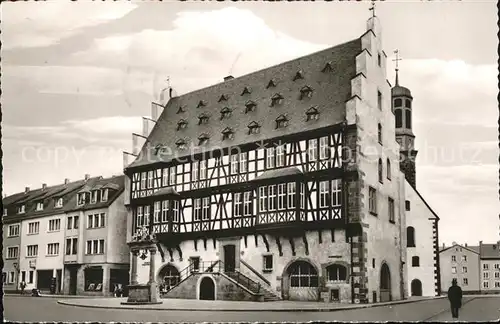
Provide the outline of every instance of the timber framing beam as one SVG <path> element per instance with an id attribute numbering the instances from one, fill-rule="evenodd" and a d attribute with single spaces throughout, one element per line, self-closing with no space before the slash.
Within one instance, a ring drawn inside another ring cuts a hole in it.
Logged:
<path id="1" fill-rule="evenodd" d="M 255 244 L 256 247 L 258 247 L 258 235 L 256 234 L 254 234 Z"/>
<path id="2" fill-rule="evenodd" d="M 169 252 L 170 258 L 170 262 L 174 262 L 172 249 L 169 247 L 167 247 L 167 251 Z"/>
<path id="3" fill-rule="evenodd" d="M 293 237 L 290 236 L 288 239 L 292 250 L 292 255 L 295 256 L 296 254 L 294 242 Z"/>
<path id="4" fill-rule="evenodd" d="M 262 234 L 263 240 L 266 247 L 267 252 L 270 252 L 269 244 L 268 242 L 265 234 Z"/>
<path id="5" fill-rule="evenodd" d="M 179 244 L 176 245 L 176 249 L 178 252 L 180 257 L 180 261 L 182 261 L 183 257 L 182 259 L 182 251 Z"/>
<path id="6" fill-rule="evenodd" d="M 307 255 L 309 255 L 309 248 L 307 238 L 305 233 L 303 233 L 302 235 L 303 243 L 304 241 L 305 253 Z"/>
<path id="7" fill-rule="evenodd" d="M 322 231 L 320 230 L 318 230 L 318 238 L 319 244 L 322 244 Z"/>
<path id="8" fill-rule="evenodd" d="M 162 248 L 160 243 L 158 242 L 157 241 L 156 246 L 161 256 L 162 261 L 164 264 L 165 260 L 165 254 Z"/>
<path id="9" fill-rule="evenodd" d="M 282 247 L 280 240 L 280 239 L 279 235 L 276 235 L 276 242 L 278 249 L 279 252 L 279 256 L 283 256 Z"/>

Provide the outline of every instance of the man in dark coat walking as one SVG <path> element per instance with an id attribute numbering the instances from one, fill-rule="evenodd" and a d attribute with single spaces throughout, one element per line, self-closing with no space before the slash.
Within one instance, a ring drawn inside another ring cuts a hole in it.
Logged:
<path id="1" fill-rule="evenodd" d="M 458 318 L 459 316 L 459 308 L 461 308 L 462 304 L 462 290 L 457 284 L 457 279 L 454 278 L 452 281 L 452 285 L 448 290 L 448 298 L 450 302 L 452 317 L 454 318 Z"/>

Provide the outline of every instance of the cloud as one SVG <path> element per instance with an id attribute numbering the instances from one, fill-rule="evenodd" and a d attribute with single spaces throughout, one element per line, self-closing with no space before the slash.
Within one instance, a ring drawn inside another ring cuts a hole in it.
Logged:
<path id="1" fill-rule="evenodd" d="M 102 2 L 98 3 L 92 2 L 68 2 L 56 1 L 58 2 L 40 3 L 35 2 L 13 3 L 5 3 L 2 7 L 2 46 L 3 50 L 19 47 L 42 47 L 56 44 L 63 39 L 74 35 L 80 32 L 83 28 L 97 25 L 118 19 L 124 16 L 136 8 L 136 4 L 125 2 Z"/>
<path id="2" fill-rule="evenodd" d="M 88 133 L 99 134 L 127 135 L 133 132 L 137 132 L 141 127 L 141 119 L 137 117 L 129 117 L 116 116 L 112 117 L 104 117 L 88 120 L 69 120 L 62 123 L 66 125 L 70 128 Z"/>

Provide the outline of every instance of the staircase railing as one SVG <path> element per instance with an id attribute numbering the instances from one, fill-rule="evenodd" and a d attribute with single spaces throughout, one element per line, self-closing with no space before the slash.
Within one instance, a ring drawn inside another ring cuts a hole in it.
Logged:
<path id="1" fill-rule="evenodd" d="M 216 261 L 209 261 L 197 262 L 191 261 L 190 264 L 179 272 L 178 280 L 172 286 L 164 287 L 161 290 L 162 293 L 167 293 L 184 281 L 191 277 L 193 275 L 197 273 L 204 272 L 213 272 L 219 262 L 218 260 Z M 221 271 L 218 268 L 215 272 Z M 163 284 L 160 285 L 163 286 Z"/>
<path id="2" fill-rule="evenodd" d="M 222 261 L 219 261 L 219 268 L 223 270 L 222 273 L 234 280 L 239 284 L 251 291 L 252 293 L 259 294 L 261 290 L 261 283 L 257 282 L 235 269 L 231 269 L 231 271 L 226 271 L 226 270 Z"/>
<path id="3" fill-rule="evenodd" d="M 271 283 L 261 274 L 247 263 L 242 259 L 240 259 L 240 264 L 243 264 L 245 267 L 247 269 L 254 274 L 261 280 L 269 286 L 271 286 Z"/>

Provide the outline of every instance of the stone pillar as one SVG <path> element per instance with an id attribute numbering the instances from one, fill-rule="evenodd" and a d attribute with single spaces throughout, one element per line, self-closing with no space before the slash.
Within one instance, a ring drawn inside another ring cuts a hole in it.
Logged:
<path id="1" fill-rule="evenodd" d="M 103 265 L 102 268 L 103 274 L 103 278 L 102 282 L 103 286 L 102 293 L 103 296 L 109 296 L 110 293 L 109 288 L 109 279 L 110 281 L 109 274 L 109 268 L 107 265 Z"/>
<path id="2" fill-rule="evenodd" d="M 130 281 L 132 285 L 136 285 L 138 284 L 137 279 L 137 260 L 139 252 L 138 250 L 132 250 L 131 272 L 131 279 Z"/>
<path id="3" fill-rule="evenodd" d="M 156 249 L 151 249 L 149 250 L 150 254 L 150 263 L 149 280 L 148 284 L 156 283 L 155 276 L 155 269 L 156 269 L 155 265 L 155 261 Z"/>

